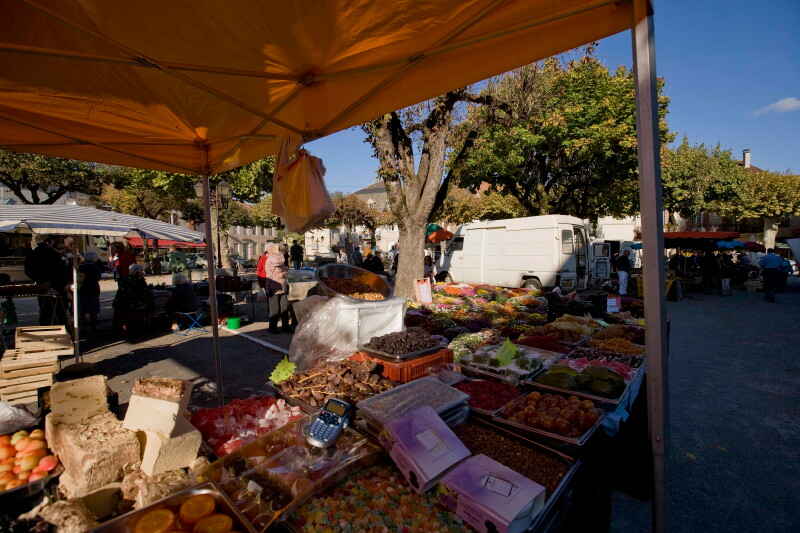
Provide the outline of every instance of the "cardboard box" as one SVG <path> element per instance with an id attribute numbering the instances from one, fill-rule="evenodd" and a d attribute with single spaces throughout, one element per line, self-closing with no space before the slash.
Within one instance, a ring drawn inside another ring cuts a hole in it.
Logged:
<path id="1" fill-rule="evenodd" d="M 476 455 L 462 462 L 446 474 L 442 479 L 438 488 L 439 502 L 481 533 L 521 533 L 529 528 L 534 519 L 543 508 L 545 501 L 545 488 L 524 476 L 484 455 Z"/>
<path id="2" fill-rule="evenodd" d="M 388 451 L 390 456 L 414 490 L 420 493 L 425 492 L 431 488 L 442 474 L 454 465 L 470 455 L 469 451 L 447 425 L 430 406 L 424 406 L 386 424 L 381 435 L 381 442 Z"/>

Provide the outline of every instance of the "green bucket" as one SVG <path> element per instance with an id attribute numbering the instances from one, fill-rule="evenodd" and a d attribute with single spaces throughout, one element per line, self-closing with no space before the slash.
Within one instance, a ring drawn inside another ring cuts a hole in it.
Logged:
<path id="1" fill-rule="evenodd" d="M 227 328 L 230 329 L 235 330 L 240 328 L 241 326 L 241 318 L 239 317 L 229 317 L 227 320 Z"/>

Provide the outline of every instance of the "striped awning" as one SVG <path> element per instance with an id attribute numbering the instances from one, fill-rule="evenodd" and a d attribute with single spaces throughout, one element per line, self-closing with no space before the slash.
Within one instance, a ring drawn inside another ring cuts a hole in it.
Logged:
<path id="1" fill-rule="evenodd" d="M 44 234 L 95 235 L 116 236 L 137 236 L 153 239 L 189 242 L 203 242 L 203 235 L 199 232 L 183 227 L 152 219 L 75 205 L 13 205 L 0 207 L 0 232 L 14 232 Z"/>

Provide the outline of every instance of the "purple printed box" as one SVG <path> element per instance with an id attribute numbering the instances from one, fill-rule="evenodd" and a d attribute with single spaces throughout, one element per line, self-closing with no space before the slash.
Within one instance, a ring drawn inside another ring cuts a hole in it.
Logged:
<path id="1" fill-rule="evenodd" d="M 400 418 L 386 424 L 381 439 L 392 459 L 413 488 L 420 493 L 424 493 L 434 485 L 439 476 L 452 466 L 470 455 L 468 450 L 453 432 L 431 407 L 425 406 L 415 410 Z"/>
<path id="2" fill-rule="evenodd" d="M 544 506 L 545 498 L 545 488 L 520 474 L 484 455 L 477 455 L 465 460 L 444 476 L 438 485 L 439 502 L 481 533 L 521 533 L 527 529 Z"/>

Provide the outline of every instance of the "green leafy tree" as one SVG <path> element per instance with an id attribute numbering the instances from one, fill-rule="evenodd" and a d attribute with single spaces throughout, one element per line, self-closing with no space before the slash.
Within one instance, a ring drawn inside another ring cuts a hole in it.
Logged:
<path id="1" fill-rule="evenodd" d="M 764 245 L 768 248 L 774 248 L 777 235 L 780 228 L 780 222 L 783 217 L 794 216 L 800 216 L 800 175 L 787 174 L 768 172 L 754 172 L 746 171 L 737 191 L 736 200 L 728 205 L 727 213 L 739 218 L 759 218 L 763 219 L 764 235 Z"/>
<path id="2" fill-rule="evenodd" d="M 515 197 L 494 192 L 488 191 L 476 194 L 460 188 L 453 188 L 448 195 L 444 203 L 434 216 L 434 220 L 454 224 L 465 224 L 477 220 L 496 220 L 528 216 L 528 212 Z"/>
<path id="3" fill-rule="evenodd" d="M 263 227 L 276 228 L 282 226 L 280 218 L 272 212 L 272 195 L 266 195 L 258 202 L 250 206 L 250 213 L 255 226 Z"/>
<path id="4" fill-rule="evenodd" d="M 23 204 L 53 204 L 70 191 L 94 195 L 101 194 L 104 185 L 110 177 L 98 166 L 80 161 L 27 153 L 18 153 L 0 150 L 0 182 L 7 187 Z"/>
<path id="5" fill-rule="evenodd" d="M 553 58 L 524 67 L 491 81 L 484 92 L 492 97 L 494 105 L 472 108 L 462 128 L 469 129 L 480 123 L 479 133 L 458 174 L 460 185 L 476 191 L 484 182 L 494 191 L 514 196 L 529 215 L 556 213 L 594 219 L 600 216 L 629 214 L 638 210 L 638 195 L 635 114 L 635 87 L 632 73 L 622 66 L 612 73 L 594 56 L 591 46 L 582 58 L 566 62 Z M 665 118 L 669 100 L 660 93 L 664 83 L 659 82 L 659 99 L 660 135 L 663 143 L 670 140 Z"/>
<path id="6" fill-rule="evenodd" d="M 230 184 L 233 197 L 238 201 L 254 203 L 259 201 L 266 195 L 272 192 L 272 181 L 274 170 L 274 157 L 267 157 L 244 166 L 228 171 L 217 176 L 214 180 L 221 181 L 225 181 Z"/>
<path id="7" fill-rule="evenodd" d="M 710 150 L 704 144 L 690 145 L 685 136 L 680 145 L 673 149 L 665 147 L 662 151 L 662 179 L 664 206 L 672 215 L 676 213 L 686 218 L 690 218 L 705 212 L 715 212 L 721 214 L 733 213 L 739 203 L 738 192 L 741 185 L 746 176 L 746 172 L 732 156 L 730 150 L 724 150 L 718 145 Z"/>

